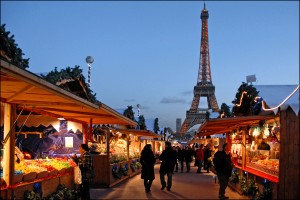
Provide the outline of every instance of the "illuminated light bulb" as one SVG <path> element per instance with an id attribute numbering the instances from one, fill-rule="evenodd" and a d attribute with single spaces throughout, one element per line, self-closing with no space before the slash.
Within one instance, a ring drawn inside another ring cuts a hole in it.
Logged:
<path id="1" fill-rule="evenodd" d="M 268 124 L 267 124 L 265 125 L 264 126 L 264 131 L 263 132 L 264 136 L 269 136 L 270 134 L 268 126 Z"/>
<path id="2" fill-rule="evenodd" d="M 253 132 L 253 136 L 259 136 L 260 134 L 260 128 L 258 127 L 256 128 L 255 128 Z"/>

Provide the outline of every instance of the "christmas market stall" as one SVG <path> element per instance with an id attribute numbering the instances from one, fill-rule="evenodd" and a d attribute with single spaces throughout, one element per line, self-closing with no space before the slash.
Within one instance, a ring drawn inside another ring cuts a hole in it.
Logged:
<path id="1" fill-rule="evenodd" d="M 94 129 L 94 141 L 89 143 L 90 149 L 93 150 L 93 160 L 95 172 L 96 175 L 92 182 L 93 187 L 110 187 L 119 183 L 141 172 L 141 164 L 139 163 L 139 159 L 141 151 L 144 145 L 150 142 L 154 148 L 154 150 L 161 151 L 161 146 L 159 140 L 154 140 L 162 137 L 152 132 L 147 130 L 127 129 L 121 129 L 112 127 L 102 126 Z"/>
<path id="2" fill-rule="evenodd" d="M 73 195 L 71 190 L 74 189 L 74 177 L 73 168 L 75 164 L 68 157 L 74 153 L 78 153 L 78 148 L 81 143 L 87 143 L 92 134 L 92 128 L 93 124 L 106 124 L 123 127 L 130 126 L 135 127 L 136 123 L 100 102 L 91 102 L 83 98 L 57 86 L 28 71 L 19 68 L 12 64 L 1 59 L 1 132 L 0 137 L 1 141 L 1 198 L 6 199 L 23 199 L 26 194 L 38 193 L 41 197 L 45 197 L 64 187 L 68 190 L 69 195 Z"/>
<path id="3" fill-rule="evenodd" d="M 246 116 L 242 116 L 227 118 L 208 119 L 199 127 L 198 136 L 204 136 L 216 134 L 226 134 L 226 141 L 231 145 L 231 152 L 234 169 L 228 185 L 240 193 L 254 198 L 275 199 L 294 199 L 299 197 L 299 106 L 299 86 L 295 86 L 290 86 L 289 90 L 284 87 L 285 89 L 279 86 L 257 86 L 261 92 L 258 98 L 262 99 L 262 108 L 258 115 Z M 289 93 L 279 96 L 280 91 L 289 91 Z M 266 91 L 271 90 L 271 99 Z M 275 99 L 280 99 L 280 101 L 275 101 Z"/>

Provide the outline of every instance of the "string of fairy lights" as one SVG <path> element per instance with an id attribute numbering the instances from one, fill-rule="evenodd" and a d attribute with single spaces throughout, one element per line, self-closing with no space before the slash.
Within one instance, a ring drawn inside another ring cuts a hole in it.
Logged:
<path id="1" fill-rule="evenodd" d="M 266 108 L 265 104 L 266 106 L 266 104 L 264 100 L 262 100 L 262 109 L 265 111 L 269 111 L 274 110 L 278 108 L 286 102 L 290 97 L 294 95 L 294 93 L 298 90 L 300 85 L 298 85 L 293 92 L 289 95 L 278 105 L 272 108 Z M 245 91 L 243 91 L 241 96 L 239 104 L 235 104 L 235 106 L 240 107 L 242 103 L 244 95 L 248 93 Z M 256 97 L 254 98 L 257 99 L 262 98 L 258 96 Z"/>

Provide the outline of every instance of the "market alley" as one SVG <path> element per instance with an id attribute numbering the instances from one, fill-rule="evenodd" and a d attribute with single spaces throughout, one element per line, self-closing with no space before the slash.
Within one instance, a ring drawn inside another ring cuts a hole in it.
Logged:
<path id="1" fill-rule="evenodd" d="M 143 184 L 143 180 L 141 180 L 140 174 L 133 177 L 111 188 L 92 188 L 90 192 L 92 199 L 218 199 L 218 192 L 219 186 L 217 182 L 215 184 L 215 174 L 211 172 L 198 174 L 196 172 L 197 168 L 191 165 L 191 172 L 189 173 L 184 172 L 182 173 L 175 172 L 173 176 L 173 185 L 170 191 L 164 190 L 160 190 L 161 186 L 159 176 L 159 168 L 160 164 L 155 164 L 155 179 L 151 188 L 151 192 L 146 194 Z M 228 187 L 226 190 L 226 195 L 229 196 L 229 199 L 247 199 L 247 196 L 242 196 Z"/>

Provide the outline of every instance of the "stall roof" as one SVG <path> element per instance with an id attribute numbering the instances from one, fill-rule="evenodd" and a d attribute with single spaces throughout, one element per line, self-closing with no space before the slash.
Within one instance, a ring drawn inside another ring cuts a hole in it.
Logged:
<path id="1" fill-rule="evenodd" d="M 1 59 L 1 102 L 13 104 L 17 104 L 20 109 L 30 110 L 36 113 L 50 116 L 58 118 L 63 118 L 67 120 L 83 123 L 89 123 L 92 117 L 92 124 L 111 124 L 128 125 L 137 126 L 136 122 L 120 114 L 116 111 L 101 102 L 98 104 L 94 104 L 63 89 L 46 81 L 38 76 L 28 71 L 19 68 Z"/>
<path id="2" fill-rule="evenodd" d="M 230 132 L 236 129 L 237 130 L 241 127 L 253 126 L 258 125 L 261 120 L 269 120 L 274 119 L 275 115 L 270 115 L 266 116 L 255 116 L 239 117 L 225 118 L 209 119 L 207 120 L 199 127 L 198 132 L 198 136 L 204 136 L 216 134 L 220 134 Z"/>

